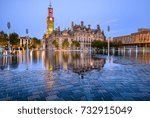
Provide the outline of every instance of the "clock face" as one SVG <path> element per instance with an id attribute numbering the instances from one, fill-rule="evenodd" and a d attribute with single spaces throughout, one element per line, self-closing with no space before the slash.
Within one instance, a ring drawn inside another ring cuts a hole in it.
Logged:
<path id="1" fill-rule="evenodd" d="M 51 21 L 54 19 L 50 18 L 50 22 Z"/>

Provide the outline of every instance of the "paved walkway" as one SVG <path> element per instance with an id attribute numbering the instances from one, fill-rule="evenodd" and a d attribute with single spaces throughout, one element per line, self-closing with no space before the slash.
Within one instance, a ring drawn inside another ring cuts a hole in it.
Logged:
<path id="1" fill-rule="evenodd" d="M 143 101 L 141 100 L 150 101 L 150 65 L 141 64 L 125 59 L 119 58 L 114 58 L 113 63 L 106 62 L 102 70 L 93 70 L 84 74 L 84 78 L 81 78 L 78 74 L 74 73 L 70 70 L 71 71 L 59 70 L 55 70 L 54 72 L 48 71 L 43 70 L 25 71 L 16 72 L 15 70 L 9 71 L 5 70 L 0 72 L 0 101 L 7 100 L 17 100 L 22 101 L 27 100 L 32 101 L 30 100 L 55 101 L 63 101 L 63 100 L 67 101 L 71 100 L 72 101 L 78 101 L 76 100 L 83 101 L 102 101 L 121 100 L 130 101 L 128 100 L 135 101 Z"/>

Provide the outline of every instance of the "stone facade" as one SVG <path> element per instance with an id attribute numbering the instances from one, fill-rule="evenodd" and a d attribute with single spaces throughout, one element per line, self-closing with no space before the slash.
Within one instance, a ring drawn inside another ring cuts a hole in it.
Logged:
<path id="1" fill-rule="evenodd" d="M 46 48 L 45 44 L 46 46 L 45 39 L 42 39 L 41 42 L 41 49 L 45 50 L 45 46 Z"/>
<path id="2" fill-rule="evenodd" d="M 91 27 L 89 24 L 88 27 L 85 26 L 83 21 L 82 20 L 80 25 L 74 25 L 74 22 L 71 23 L 71 27 L 62 31 L 61 32 L 60 27 L 56 28 L 46 41 L 47 41 L 46 44 L 47 44 L 46 47 L 48 49 L 55 49 L 55 48 L 52 44 L 53 41 L 57 39 L 58 41 L 59 39 L 59 49 L 62 49 L 62 42 L 66 39 L 67 39 L 69 43 L 69 48 L 67 49 L 71 49 L 71 42 L 74 41 L 78 41 L 80 44 L 80 48 L 78 49 L 83 50 L 88 50 L 90 48 L 91 42 L 95 40 L 99 40 L 103 41 L 105 40 L 105 36 L 103 31 L 101 31 L 101 29 L 99 25 L 98 24 L 96 29 L 91 29 Z"/>
<path id="3" fill-rule="evenodd" d="M 27 37 L 22 37 L 18 38 L 20 39 L 20 47 L 25 47 L 27 43 Z M 31 39 L 32 38 L 28 37 L 28 44 L 31 45 Z"/>
<path id="4" fill-rule="evenodd" d="M 142 28 L 137 30 L 139 31 L 135 33 L 133 33 L 130 35 L 122 36 L 118 37 L 114 37 L 113 40 L 113 41 L 118 42 L 118 41 L 122 41 L 123 45 L 126 46 L 130 46 L 134 47 L 132 46 L 145 47 L 150 47 L 150 29 Z"/>
<path id="5" fill-rule="evenodd" d="M 48 6 L 48 10 L 47 23 L 47 34 L 50 35 L 53 33 L 54 27 L 54 20 L 53 13 L 53 9 L 51 5 L 51 2 L 49 8 Z"/>

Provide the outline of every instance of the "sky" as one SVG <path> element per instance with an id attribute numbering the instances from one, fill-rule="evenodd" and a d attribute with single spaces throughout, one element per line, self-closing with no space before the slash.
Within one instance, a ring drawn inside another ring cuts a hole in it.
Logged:
<path id="1" fill-rule="evenodd" d="M 86 25 L 90 24 L 92 28 L 96 28 L 98 23 L 100 25 L 101 29 L 105 31 L 106 36 L 116 37 L 117 36 L 127 35 L 133 33 L 133 32 L 137 32 L 138 28 L 150 28 L 150 18 L 149 13 L 150 9 L 149 4 L 150 6 L 150 0 L 51 0 L 52 4 L 52 6 L 54 9 L 55 24 L 55 28 L 59 26 L 60 26 L 61 30 L 70 27 L 72 20 L 76 24 L 80 24 L 81 21 L 84 21 L 85 25 Z M 8 34 L 7 23 L 9 20 L 11 24 L 11 28 L 10 33 L 15 32 L 19 34 L 21 36 L 25 36 L 26 34 L 26 30 L 28 27 L 29 31 L 29 36 L 32 37 L 42 38 L 44 33 L 46 33 L 46 30 L 47 26 L 46 21 L 48 13 L 48 8 L 50 1 L 50 0 L 0 0 L 0 31 L 4 31 Z M 107 32 L 107 28 L 109 24 L 111 28 L 111 29 L 110 33 Z"/>

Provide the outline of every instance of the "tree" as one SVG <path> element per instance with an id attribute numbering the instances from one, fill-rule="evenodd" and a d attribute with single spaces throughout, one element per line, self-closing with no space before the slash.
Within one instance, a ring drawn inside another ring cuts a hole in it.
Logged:
<path id="1" fill-rule="evenodd" d="M 60 40 L 56 39 L 51 43 L 57 48 L 59 47 L 59 41 Z"/>
<path id="2" fill-rule="evenodd" d="M 91 46 L 94 48 L 100 48 L 107 47 L 107 42 L 105 41 L 96 40 L 92 42 Z"/>
<path id="3" fill-rule="evenodd" d="M 13 46 L 17 45 L 18 47 L 20 44 L 19 35 L 16 33 L 12 33 L 11 35 L 10 33 L 9 39 L 7 40 L 9 40 L 11 45 Z"/>
<path id="4" fill-rule="evenodd" d="M 72 42 L 71 46 L 75 48 L 80 47 L 80 43 L 77 41 L 72 41 Z"/>
<path id="5" fill-rule="evenodd" d="M 113 42 L 112 43 L 113 47 L 117 47 L 117 48 L 122 46 L 122 41 L 115 41 Z"/>
<path id="6" fill-rule="evenodd" d="M 35 37 L 31 39 L 31 43 L 33 45 L 30 47 L 35 48 L 39 48 L 41 44 L 41 41 Z"/>
<path id="7" fill-rule="evenodd" d="M 6 46 L 7 44 L 8 38 L 7 34 L 5 34 L 2 30 L 0 33 L 0 46 Z"/>
<path id="8" fill-rule="evenodd" d="M 62 46 L 65 50 L 66 49 L 70 46 L 69 45 L 68 39 L 65 39 L 62 44 Z"/>

